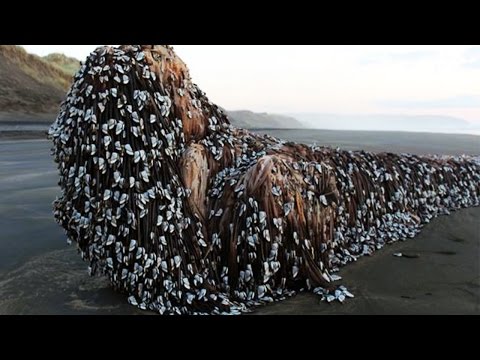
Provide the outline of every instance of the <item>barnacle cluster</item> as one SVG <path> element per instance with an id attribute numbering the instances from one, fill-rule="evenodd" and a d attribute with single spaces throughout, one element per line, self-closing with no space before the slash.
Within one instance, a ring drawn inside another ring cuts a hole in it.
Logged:
<path id="1" fill-rule="evenodd" d="M 477 159 L 464 156 L 422 157 L 405 154 L 355 152 L 286 142 L 269 136 L 261 136 L 231 126 L 227 117 L 191 80 L 186 66 L 168 46 L 151 45 L 115 47 L 102 47 L 93 52 L 76 75 L 73 84 L 49 133 L 54 144 L 53 154 L 58 165 L 62 195 L 54 203 L 55 218 L 66 231 L 68 239 L 76 243 L 92 274 L 100 272 L 108 277 L 115 289 L 124 293 L 131 304 L 163 314 L 238 314 L 260 304 L 280 300 L 303 290 L 312 290 L 328 302 L 354 296 L 344 287 L 335 285 L 340 278 L 336 273 L 341 266 L 380 249 L 386 244 L 415 236 L 424 224 L 437 216 L 459 208 L 480 205 L 480 165 Z"/>

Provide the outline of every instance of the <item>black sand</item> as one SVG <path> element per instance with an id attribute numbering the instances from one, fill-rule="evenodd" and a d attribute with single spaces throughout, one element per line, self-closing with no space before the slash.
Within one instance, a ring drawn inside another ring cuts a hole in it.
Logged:
<path id="1" fill-rule="evenodd" d="M 103 278 L 90 278 L 87 274 L 87 265 L 82 262 L 73 246 L 67 247 L 61 228 L 52 220 L 51 203 L 58 194 L 56 168 L 49 154 L 50 143 L 42 140 L 17 140 L 13 141 L 0 141 L 0 225 L 2 229 L 0 236 L 0 314 L 146 314 L 127 304 L 125 297 L 112 291 Z M 315 295 L 302 294 L 283 302 L 260 308 L 253 314 L 480 314 L 480 207 L 458 211 L 447 217 L 438 218 L 426 227 L 419 236 L 411 240 L 386 247 L 369 258 L 363 258 L 341 270 L 342 281 L 357 297 L 344 304 L 322 304 Z M 324 144 L 377 151 L 424 153 L 480 154 L 480 137 L 471 137 L 436 135 L 422 136 L 418 134 L 398 138 L 398 134 L 329 132 L 305 130 L 304 131 L 268 131 L 274 135 L 310 143 L 315 138 L 318 144 Z M 393 257 L 398 251 L 411 257 Z"/>

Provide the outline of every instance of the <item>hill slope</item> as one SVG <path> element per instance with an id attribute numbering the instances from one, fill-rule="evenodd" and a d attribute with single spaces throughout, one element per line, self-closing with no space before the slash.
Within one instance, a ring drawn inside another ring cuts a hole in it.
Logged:
<path id="1" fill-rule="evenodd" d="M 53 65 L 57 67 L 69 75 L 72 76 L 77 72 L 80 67 L 80 61 L 74 58 L 68 57 L 66 55 L 59 53 L 53 53 L 43 57 L 42 59 Z"/>
<path id="2" fill-rule="evenodd" d="M 53 121 L 53 117 L 70 86 L 73 76 L 80 66 L 80 62 L 76 59 L 68 57 L 63 54 L 51 54 L 42 58 L 28 53 L 22 47 L 11 45 L 0 45 L 0 120 L 5 121 L 22 123 L 29 122 L 48 122 Z M 302 124 L 293 118 L 285 116 L 268 114 L 259 114 L 248 111 L 229 111 L 228 114 L 230 119 L 235 126 L 251 129 L 265 128 L 272 129 L 303 128 Z M 53 114 L 45 119 L 36 114 Z"/>
<path id="3" fill-rule="evenodd" d="M 58 111 L 58 106 L 63 99 L 71 82 L 71 76 L 57 67 L 43 60 L 39 57 L 35 55 L 29 54 L 22 48 L 14 45 L 0 45 L 0 112 L 43 113 L 54 113 Z"/>
<path id="4" fill-rule="evenodd" d="M 76 59 L 68 57 L 63 54 L 53 53 L 42 58 L 28 53 L 22 47 L 7 45 L 0 45 L 0 121 L 27 123 L 51 121 L 66 93 L 71 83 L 73 74 L 80 68 L 80 62 Z M 260 114 L 249 111 L 229 111 L 228 114 L 230 119 L 235 126 L 249 129 L 262 128 L 282 129 L 289 128 L 303 128 L 302 124 L 293 118 L 284 116 L 264 113 Z M 38 116 L 38 114 L 53 114 L 46 117 Z"/>
<path id="5" fill-rule="evenodd" d="M 274 129 L 297 129 L 304 128 L 303 124 L 294 118 L 286 116 L 273 114 L 261 113 L 256 113 L 249 111 L 226 111 L 233 125 L 247 129 L 257 129 L 261 128 Z"/>

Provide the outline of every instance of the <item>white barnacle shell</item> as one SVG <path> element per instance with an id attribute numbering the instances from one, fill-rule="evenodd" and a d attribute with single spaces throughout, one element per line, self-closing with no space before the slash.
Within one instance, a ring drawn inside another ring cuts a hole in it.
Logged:
<path id="1" fill-rule="evenodd" d="M 140 118 L 137 112 L 135 111 L 133 112 L 132 113 L 132 120 L 137 123 L 140 123 Z"/>
<path id="2" fill-rule="evenodd" d="M 124 125 L 123 121 L 118 121 L 117 126 L 116 124 L 116 128 L 115 132 L 117 136 L 118 135 L 122 133 L 124 129 Z"/>
<path id="3" fill-rule="evenodd" d="M 111 164 L 115 164 L 120 159 L 118 153 L 114 152 L 111 155 L 110 160 L 109 158 L 109 163 Z"/>
<path id="4" fill-rule="evenodd" d="M 129 251 L 131 252 L 136 248 L 137 244 L 136 240 L 132 239 L 130 242 L 129 247 Z"/>
<path id="5" fill-rule="evenodd" d="M 133 150 L 130 144 L 126 144 L 125 146 L 125 150 L 128 155 L 133 156 L 134 154 Z"/>
<path id="6" fill-rule="evenodd" d="M 324 206 L 327 206 L 328 204 L 327 200 L 325 196 L 326 195 L 321 195 L 320 198 L 320 200 Z"/>
<path id="7" fill-rule="evenodd" d="M 140 151 L 135 151 L 134 154 L 134 163 L 138 163 L 141 159 Z"/>
<path id="8" fill-rule="evenodd" d="M 111 190 L 107 189 L 106 189 L 104 193 L 103 200 L 106 201 L 110 199 L 112 194 Z"/>
<path id="9" fill-rule="evenodd" d="M 105 245 L 107 246 L 111 245 L 115 242 L 116 238 L 114 235 L 110 234 L 108 237 Z"/>
<path id="10" fill-rule="evenodd" d="M 136 59 L 139 63 L 140 62 L 143 60 L 144 60 L 145 56 L 145 53 L 142 51 L 138 53 L 137 52 Z"/>

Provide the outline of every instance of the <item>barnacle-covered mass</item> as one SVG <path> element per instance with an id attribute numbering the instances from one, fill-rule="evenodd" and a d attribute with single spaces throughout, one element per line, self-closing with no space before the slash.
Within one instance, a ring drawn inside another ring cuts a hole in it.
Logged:
<path id="1" fill-rule="evenodd" d="M 442 156 L 421 157 L 405 154 L 355 152 L 286 142 L 269 136 L 261 136 L 231 126 L 227 117 L 191 80 L 186 66 L 167 45 L 127 46 L 101 47 L 91 54 L 75 77 L 74 82 L 49 133 L 54 143 L 53 154 L 58 165 L 62 194 L 54 203 L 55 219 L 65 228 L 68 239 L 76 243 L 83 259 L 88 262 L 90 272 L 107 275 L 115 289 L 125 294 L 131 304 L 163 314 L 238 314 L 260 304 L 281 300 L 302 290 L 315 292 L 326 301 L 342 301 L 354 295 L 338 283 L 340 267 L 382 248 L 389 243 L 413 237 L 433 218 L 459 208 L 479 205 L 480 163 L 477 158 Z"/>

